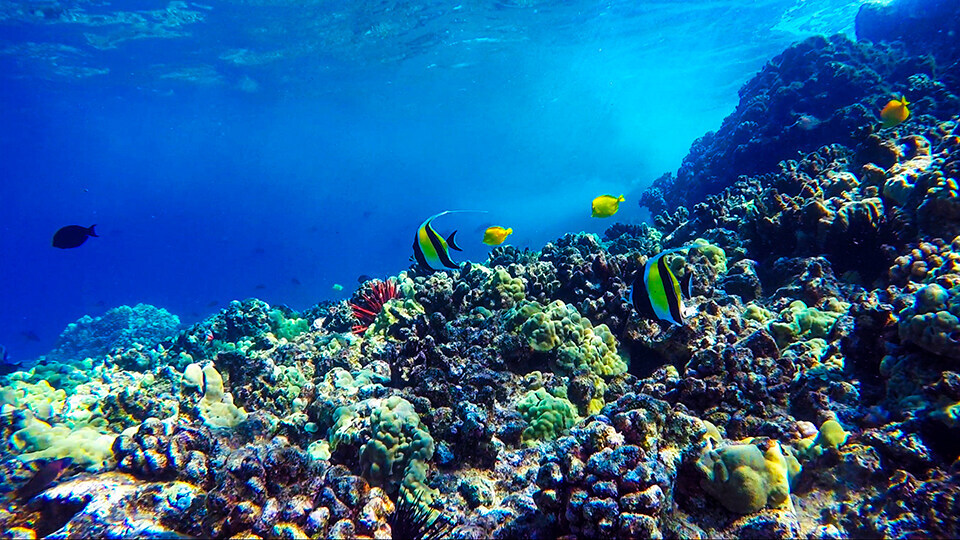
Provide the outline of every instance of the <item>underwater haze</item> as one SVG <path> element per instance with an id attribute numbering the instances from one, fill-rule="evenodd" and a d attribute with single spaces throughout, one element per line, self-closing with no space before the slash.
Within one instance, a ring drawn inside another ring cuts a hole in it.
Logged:
<path id="1" fill-rule="evenodd" d="M 617 219 L 635 224 L 649 217 L 637 204 L 639 193 L 661 174 L 676 170 L 695 137 L 715 128 L 737 103 L 737 89 L 784 46 L 810 35 L 850 31 L 859 1 L 647 1 L 331 2 L 134 2 L 40 1 L 0 3 L 0 200 L 3 206 L 0 276 L 0 339 L 13 359 L 28 359 L 48 351 L 65 325 L 86 314 L 97 315 L 114 306 L 142 302 L 164 307 L 189 324 L 238 299 L 254 297 L 302 309 L 322 300 L 348 298 L 361 274 L 382 278 L 408 267 L 413 233 L 426 217 L 451 208 L 489 212 L 444 216 L 434 224 L 444 233 L 459 228 L 460 260 L 483 261 L 489 248 L 479 242 L 485 225 L 512 226 L 511 245 L 536 248 L 568 231 L 602 232 L 610 223 L 590 218 L 590 201 L 599 194 L 626 195 Z M 98 235 L 76 249 L 53 249 L 50 238 L 61 226 L 96 226 Z"/>

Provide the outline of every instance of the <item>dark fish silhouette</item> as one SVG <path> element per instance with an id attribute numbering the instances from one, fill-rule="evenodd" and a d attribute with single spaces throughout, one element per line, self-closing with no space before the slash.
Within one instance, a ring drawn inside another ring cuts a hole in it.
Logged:
<path id="1" fill-rule="evenodd" d="M 301 285 L 301 283 L 299 279 L 295 277 L 291 278 L 291 283 L 294 285 Z"/>
<path id="2" fill-rule="evenodd" d="M 266 285 L 262 284 L 259 284 L 255 286 L 255 289 L 260 290 L 266 289 Z"/>
<path id="3" fill-rule="evenodd" d="M 40 338 L 35 331 L 31 330 L 25 330 L 20 333 L 21 336 L 28 341 L 36 342 L 40 342 Z"/>
<path id="4" fill-rule="evenodd" d="M 258 247 L 254 249 L 254 253 L 258 255 L 266 254 L 265 253 L 265 249 L 261 247 Z"/>
<path id="5" fill-rule="evenodd" d="M 73 460 L 69 456 L 48 462 L 38 469 L 32 478 L 15 491 L 15 496 L 22 501 L 26 502 L 43 491 L 59 478 L 64 471 L 71 465 Z"/>
<path id="6" fill-rule="evenodd" d="M 54 235 L 52 243 L 53 247 L 64 249 L 80 247 L 89 237 L 98 237 L 94 230 L 95 225 L 92 225 L 88 228 L 71 224 L 60 229 Z"/>
<path id="7" fill-rule="evenodd" d="M 0 375 L 5 375 L 17 371 L 23 370 L 23 366 L 22 362 L 12 361 L 9 356 L 9 354 L 5 346 L 0 345 Z"/>
<path id="8" fill-rule="evenodd" d="M 214 307 L 218 305 L 219 303 L 219 301 L 215 300 L 213 300 L 209 302 L 207 307 Z"/>
<path id="9" fill-rule="evenodd" d="M 357 281 L 362 284 L 373 279 L 371 276 L 365 274 L 361 274 L 363 275 L 358 276 Z"/>

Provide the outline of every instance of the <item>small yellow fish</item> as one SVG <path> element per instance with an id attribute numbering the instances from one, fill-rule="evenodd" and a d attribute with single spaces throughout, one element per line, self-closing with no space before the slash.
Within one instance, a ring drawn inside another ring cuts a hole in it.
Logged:
<path id="1" fill-rule="evenodd" d="M 343 290 L 343 286 L 337 283 L 335 283 L 334 285 L 333 283 L 332 289 L 335 291 L 341 291 Z"/>
<path id="2" fill-rule="evenodd" d="M 623 195 L 616 197 L 609 195 L 601 195 L 593 200 L 592 205 L 592 217 L 607 218 L 617 213 L 619 205 L 619 203 L 625 200 Z"/>
<path id="3" fill-rule="evenodd" d="M 484 231 L 483 243 L 488 245 L 495 246 L 502 244 L 509 235 L 513 233 L 513 228 L 508 228 L 506 229 L 499 226 L 491 226 Z"/>
<path id="4" fill-rule="evenodd" d="M 890 100 L 879 114 L 882 120 L 882 128 L 888 128 L 897 126 L 908 118 L 910 113 L 908 107 L 909 103 L 903 95 L 900 100 Z"/>

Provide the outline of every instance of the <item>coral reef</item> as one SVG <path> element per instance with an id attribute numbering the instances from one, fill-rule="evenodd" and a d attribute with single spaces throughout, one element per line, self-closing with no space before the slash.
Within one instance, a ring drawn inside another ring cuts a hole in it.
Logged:
<path id="1" fill-rule="evenodd" d="M 238 301 L 186 329 L 167 313 L 147 306 L 125 307 L 70 325 L 53 352 L 33 367 L 0 378 L 0 487 L 11 496 L 0 514 L 0 530 L 8 537 L 135 536 L 237 538 L 639 538 L 813 538 L 958 536 L 955 508 L 960 431 L 960 122 L 954 44 L 939 34 L 906 35 L 896 16 L 914 2 L 863 6 L 858 21 L 861 43 L 841 36 L 806 39 L 783 52 L 741 89 L 739 106 L 716 131 L 696 141 L 678 173 L 657 180 L 642 201 L 657 214 L 652 224 L 614 224 L 602 235 L 571 232 L 535 250 L 499 246 L 485 260 L 434 273 L 413 267 L 385 280 L 366 280 L 348 301 L 322 302 L 301 312 L 253 299 Z M 629 289 L 647 261 L 668 249 L 663 260 L 679 278 L 690 277 L 689 314 L 679 326 L 648 319 L 632 308 Z M 53 458 L 72 458 L 62 477 L 28 501 L 13 495 Z M 881 128 L 875 113 L 892 92 L 909 96 L 915 113 L 898 127 Z M 955 3 L 935 2 L 910 23 L 949 29 L 958 12 Z M 918 56 L 925 46 L 936 48 L 934 57 Z"/>

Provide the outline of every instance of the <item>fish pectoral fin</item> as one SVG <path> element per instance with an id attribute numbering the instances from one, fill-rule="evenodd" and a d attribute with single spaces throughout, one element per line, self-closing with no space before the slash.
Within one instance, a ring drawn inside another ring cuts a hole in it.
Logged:
<path id="1" fill-rule="evenodd" d="M 455 235 L 459 231 L 455 230 L 447 237 L 446 241 L 449 248 L 458 251 L 463 251 L 455 242 Z"/>

